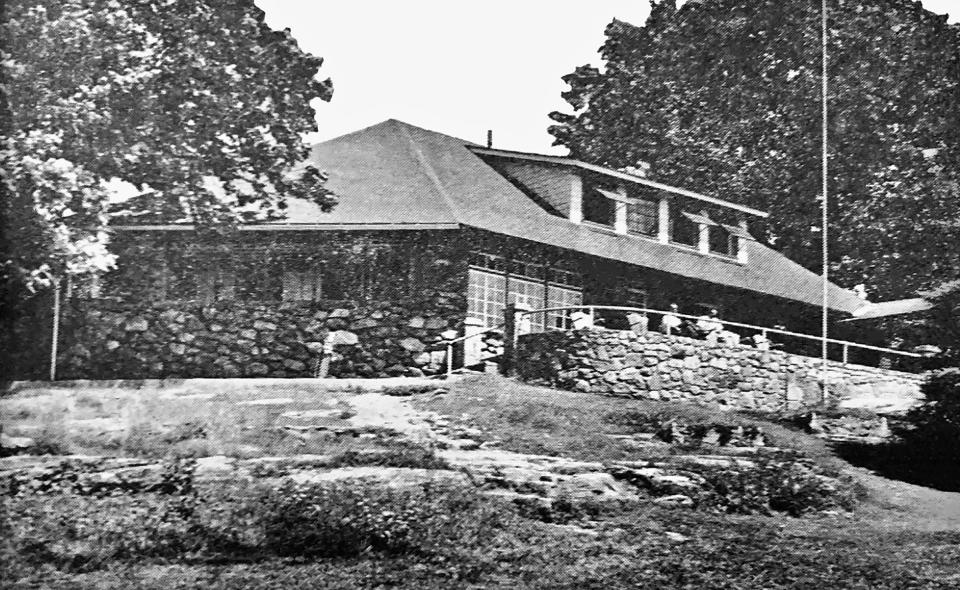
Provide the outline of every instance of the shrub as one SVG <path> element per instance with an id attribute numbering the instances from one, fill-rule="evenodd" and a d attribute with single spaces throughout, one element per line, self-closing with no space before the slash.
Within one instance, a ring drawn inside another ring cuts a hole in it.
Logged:
<path id="1" fill-rule="evenodd" d="M 907 422 L 914 428 L 905 436 L 910 442 L 934 451 L 955 457 L 960 456 L 960 368 L 951 368 L 930 374 L 920 388 L 925 398 L 923 403 L 910 411 L 907 416 Z"/>
<path id="2" fill-rule="evenodd" d="M 374 466 L 449 470 L 449 463 L 436 455 L 434 450 L 415 445 L 398 445 L 397 447 L 384 450 L 361 451 L 349 450 L 334 455 L 327 464 L 329 468 L 363 466 Z"/>
<path id="3" fill-rule="evenodd" d="M 866 449 L 849 447 L 840 449 L 850 460 L 867 465 L 891 477 L 946 490 L 960 490 L 960 368 L 949 368 L 929 375 L 920 388 L 925 398 L 921 404 L 908 412 L 901 425 L 895 425 L 899 439 L 881 447 Z"/>
<path id="4" fill-rule="evenodd" d="M 700 505 L 712 507 L 728 513 L 753 514 L 771 514 L 775 512 L 784 512 L 793 516 L 799 516 L 805 513 L 833 509 L 852 509 L 857 501 L 858 490 L 855 484 L 846 478 L 828 476 L 815 468 L 795 461 L 778 462 L 763 461 L 750 468 L 721 468 L 705 469 L 700 473 L 705 479 L 704 490 L 697 500 Z"/>
<path id="5" fill-rule="evenodd" d="M 428 482 L 417 488 L 396 490 L 373 484 L 329 484 L 305 486 L 289 483 L 267 493 L 260 501 L 263 506 L 264 546 L 272 553 L 283 556 L 335 556 L 348 557 L 371 551 L 398 554 L 413 552 L 434 552 L 453 542 L 470 545 L 478 542 L 503 520 L 489 501 L 481 499 L 475 491 L 455 486 L 433 484 Z"/>
<path id="6" fill-rule="evenodd" d="M 424 385 L 407 385 L 391 386 L 383 388 L 382 393 L 389 396 L 404 397 L 428 393 L 436 395 L 448 393 L 446 388 L 430 384 Z"/>
<path id="7" fill-rule="evenodd" d="M 118 496 L 94 497 L 72 493 L 40 496 L 26 495 L 7 498 L 0 508 L 0 560 L 32 569 L 45 564 L 67 571 L 87 571 L 102 568 L 116 561 L 195 558 L 245 560 L 269 557 L 357 557 L 373 551 L 391 555 L 415 554 L 427 559 L 454 564 L 459 551 L 475 551 L 488 546 L 506 530 L 513 513 L 469 487 L 428 482 L 408 489 L 389 489 L 379 484 L 355 482 L 300 485 L 289 482 L 277 488 L 237 483 L 205 490 L 202 495 L 188 483 L 180 482 L 168 490 Z M 172 485 L 182 479 L 171 474 Z"/>
<path id="8" fill-rule="evenodd" d="M 3 556 L 4 560 L 15 559 L 27 565 L 49 564 L 57 568 L 78 571 L 97 569 L 114 560 L 149 557 L 174 557 L 195 549 L 197 538 L 190 534 L 189 511 L 190 497 L 153 494 L 113 496 L 102 498 L 93 498 L 70 494 L 54 497 L 24 497 L 10 502 L 11 509 L 7 516 L 8 545 L 5 549 L 13 554 Z"/>

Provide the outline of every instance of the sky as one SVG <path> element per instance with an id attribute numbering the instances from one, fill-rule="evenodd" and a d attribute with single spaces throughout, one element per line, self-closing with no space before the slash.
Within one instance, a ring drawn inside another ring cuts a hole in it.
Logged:
<path id="1" fill-rule="evenodd" d="M 560 94 L 567 88 L 560 78 L 582 64 L 600 65 L 599 51 L 605 26 L 614 18 L 641 25 L 649 12 L 648 0 L 487 0 L 481 2 L 445 0 L 342 0 L 335 2 L 312 0 L 255 0 L 273 29 L 289 28 L 304 50 L 325 59 L 320 76 L 333 78 L 334 96 L 330 103 L 315 102 L 319 132 L 308 137 L 311 142 L 322 141 L 392 118 L 482 144 L 488 129 L 493 130 L 495 147 L 531 152 L 564 154 L 566 149 L 551 145 L 549 111 L 569 111 Z M 950 13 L 950 23 L 959 21 L 960 0 L 921 0 L 924 7 L 938 14 Z"/>

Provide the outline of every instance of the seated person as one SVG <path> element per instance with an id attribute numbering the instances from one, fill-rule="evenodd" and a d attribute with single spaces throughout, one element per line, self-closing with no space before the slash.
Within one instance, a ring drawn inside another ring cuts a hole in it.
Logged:
<path id="1" fill-rule="evenodd" d="M 761 332 L 753 336 L 752 339 L 754 346 L 758 349 L 764 351 L 770 350 L 770 340 L 765 334 Z"/>
<path id="2" fill-rule="evenodd" d="M 717 309 L 711 309 L 709 314 L 702 316 L 698 319 L 697 326 L 702 333 L 706 336 L 714 333 L 718 334 L 724 330 L 723 324 L 719 321 Z"/>
<path id="3" fill-rule="evenodd" d="M 578 309 L 569 314 L 569 316 L 572 323 L 573 329 L 577 330 L 582 329 L 593 328 L 594 326 L 593 316 L 582 309 Z"/>
<path id="4" fill-rule="evenodd" d="M 724 330 L 719 333 L 719 338 L 725 345 L 732 346 L 739 345 L 741 340 L 741 336 L 734 332 L 728 330 Z"/>
<path id="5" fill-rule="evenodd" d="M 646 334 L 649 326 L 649 319 L 645 313 L 631 312 L 626 314 L 626 318 L 632 331 L 641 334 Z"/>
<path id="6" fill-rule="evenodd" d="M 678 334 L 682 323 L 680 319 L 676 314 L 679 313 L 677 304 L 670 304 L 669 312 L 664 314 L 661 323 L 661 331 L 666 334 Z"/>

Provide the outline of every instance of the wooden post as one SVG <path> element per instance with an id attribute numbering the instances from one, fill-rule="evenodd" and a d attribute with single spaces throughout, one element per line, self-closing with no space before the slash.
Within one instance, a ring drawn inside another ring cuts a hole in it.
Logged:
<path id="1" fill-rule="evenodd" d="M 513 303 L 508 303 L 504 309 L 504 346 L 503 357 L 501 361 L 501 373 L 505 376 L 512 376 L 514 371 L 514 366 L 516 338 L 516 305 Z"/>
<path id="2" fill-rule="evenodd" d="M 844 344 L 843 347 L 843 364 L 845 367 L 848 363 L 848 356 L 849 348 L 848 344 Z"/>
<path id="3" fill-rule="evenodd" d="M 59 280 L 55 280 L 54 284 L 53 299 L 53 319 L 49 377 L 52 382 L 56 380 L 59 331 L 60 315 L 60 284 Z"/>
<path id="4" fill-rule="evenodd" d="M 670 213 L 669 200 L 663 196 L 658 202 L 658 231 L 657 238 L 659 242 L 665 244 L 669 242 L 670 236 L 669 228 L 670 222 Z"/>
<path id="5" fill-rule="evenodd" d="M 615 212 L 615 216 L 614 229 L 617 233 L 626 234 L 628 233 L 628 207 L 626 186 L 622 185 L 619 185 L 616 192 L 624 199 L 622 200 L 618 200 L 614 202 Z"/>
<path id="6" fill-rule="evenodd" d="M 707 254 L 710 248 L 709 244 L 710 226 L 704 223 L 697 223 L 698 231 L 698 250 L 700 253 Z M 707 217 L 707 211 L 700 211 L 700 216 Z"/>
<path id="7" fill-rule="evenodd" d="M 583 220 L 583 189 L 581 176 L 574 174 L 569 178 L 571 178 L 569 213 L 569 220 L 574 223 L 581 223 Z"/>
<path id="8" fill-rule="evenodd" d="M 451 377 L 453 369 L 453 343 L 448 343 L 446 347 L 446 376 L 447 378 Z"/>
<path id="9" fill-rule="evenodd" d="M 749 254 L 748 250 L 749 246 L 749 240 L 739 237 L 735 237 L 737 245 L 737 258 L 739 262 L 745 264 L 749 262 Z M 746 219 L 741 218 L 738 223 L 739 227 L 746 232 L 748 231 L 748 227 Z"/>

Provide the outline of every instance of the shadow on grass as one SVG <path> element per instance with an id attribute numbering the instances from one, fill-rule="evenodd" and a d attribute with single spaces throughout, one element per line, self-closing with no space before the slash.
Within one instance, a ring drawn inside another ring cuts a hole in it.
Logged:
<path id="1" fill-rule="evenodd" d="M 945 491 L 960 491 L 960 456 L 948 455 L 928 448 L 899 441 L 882 444 L 868 444 L 856 442 L 848 442 L 836 443 L 834 448 L 837 455 L 853 465 L 869 469 L 886 478 Z"/>

